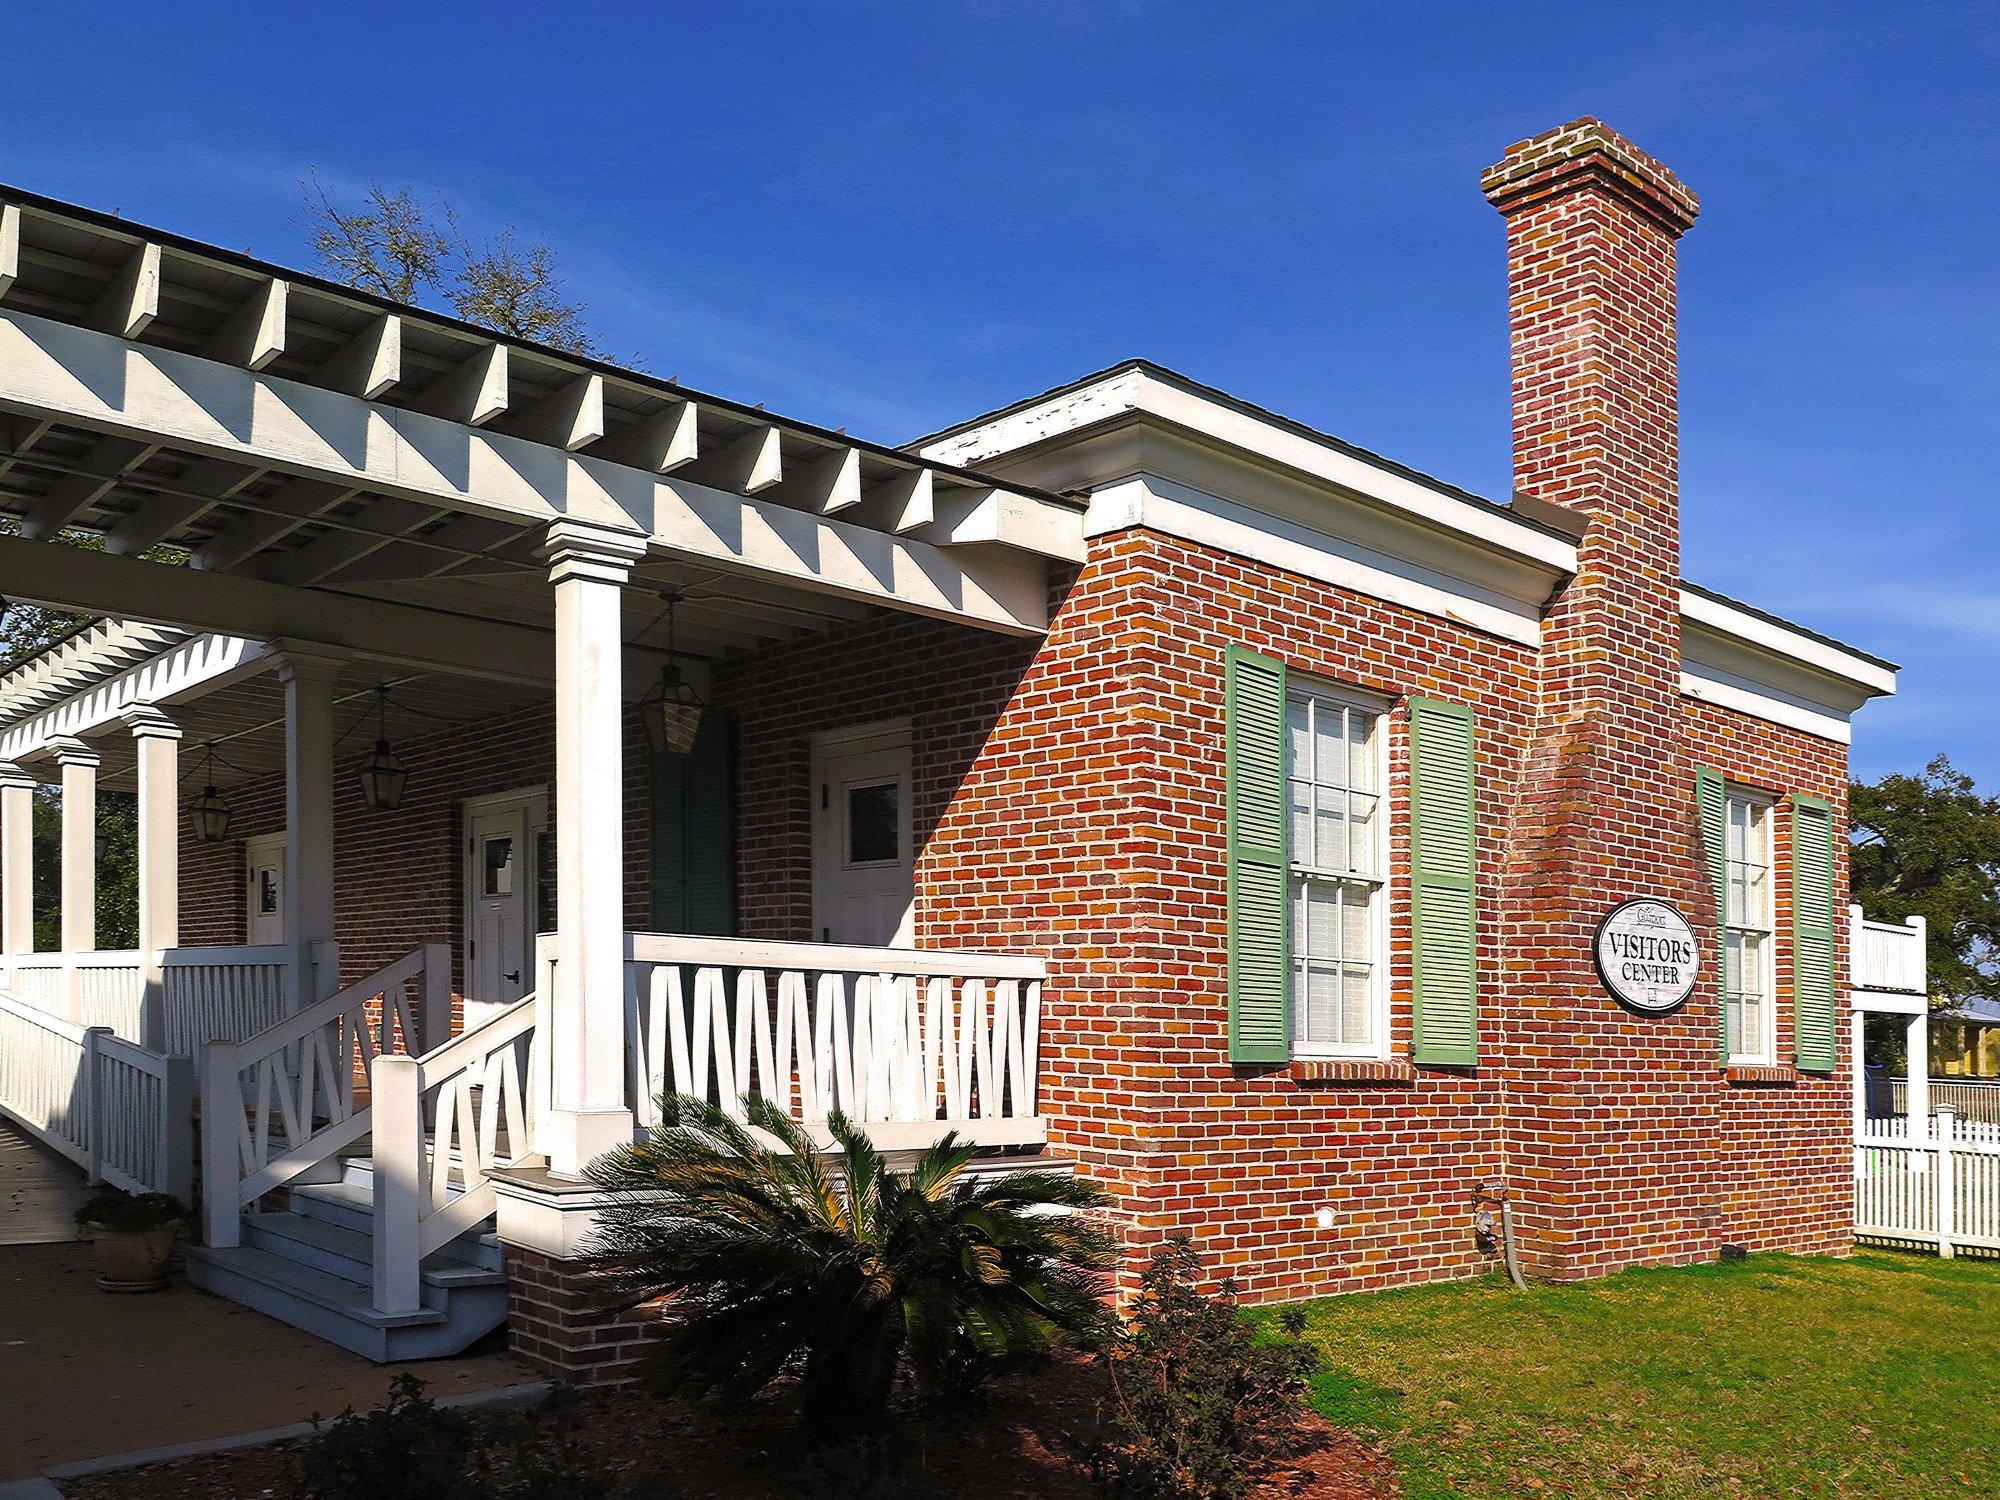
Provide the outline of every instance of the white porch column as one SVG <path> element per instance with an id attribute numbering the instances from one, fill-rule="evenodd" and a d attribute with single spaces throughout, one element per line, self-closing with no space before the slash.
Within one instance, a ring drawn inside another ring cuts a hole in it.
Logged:
<path id="1" fill-rule="evenodd" d="M 312 957 L 315 945 L 334 937 L 334 697 L 345 658 L 339 653 L 286 646 L 278 670 L 285 692 L 287 841 L 284 895 L 288 943 L 292 949 L 290 1009 L 296 1012 L 324 997 L 314 993 Z"/>
<path id="2" fill-rule="evenodd" d="M 638 534 L 566 519 L 552 524 L 544 547 L 556 600 L 556 828 L 557 932 L 548 1053 L 552 1072 L 542 1143 L 552 1172 L 575 1177 L 592 1157 L 632 1139 L 633 1117 L 627 1101 L 623 952 L 624 942 L 621 587 L 646 545 Z"/>
<path id="3" fill-rule="evenodd" d="M 1928 1009 L 1926 1005 L 1908 1017 L 1906 1024 L 1906 1115 L 1912 1135 L 1928 1139 L 1931 1133 L 1930 1070 L 1928 1042 Z"/>
<path id="4" fill-rule="evenodd" d="M 178 746 L 183 731 L 165 714 L 152 705 L 134 705 L 122 714 L 135 739 L 137 816 L 137 940 L 143 985 L 141 1008 L 141 1044 L 155 1051 L 166 1051 L 166 1035 L 160 952 L 178 944 L 178 813 Z"/>
<path id="5" fill-rule="evenodd" d="M 13 983 L 12 964 L 19 958 L 34 952 L 33 882 L 33 801 L 37 780 L 13 763 L 0 762 L 0 950 L 4 950 L 8 982 Z"/>
<path id="6" fill-rule="evenodd" d="M 72 954 L 95 950 L 96 841 L 95 833 L 97 772 L 102 757 L 80 739 L 65 739 L 52 742 L 53 757 L 61 768 L 61 933 L 63 953 Z"/>

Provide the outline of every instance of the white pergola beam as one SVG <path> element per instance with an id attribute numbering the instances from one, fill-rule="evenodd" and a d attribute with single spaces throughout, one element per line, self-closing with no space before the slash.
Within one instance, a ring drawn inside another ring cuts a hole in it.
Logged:
<path id="1" fill-rule="evenodd" d="M 158 446 L 117 434 L 100 438 L 78 464 L 78 471 L 62 476 L 25 516 L 21 524 L 21 535 L 33 539 L 55 535 L 112 489 L 129 470 L 157 450 Z"/>
<path id="2" fill-rule="evenodd" d="M 732 442 L 717 455 L 711 480 L 716 487 L 752 496 L 779 483 L 784 476 L 779 430 L 774 427 L 759 427 Z"/>
<path id="3" fill-rule="evenodd" d="M 402 375 L 402 318 L 393 314 L 382 314 L 324 362 L 315 373 L 317 382 L 336 392 L 371 401 L 399 383 Z"/>
<path id="4" fill-rule="evenodd" d="M 265 642 L 227 635 L 206 634 L 187 639 L 115 675 L 70 696 L 0 732 L 0 760 L 18 760 L 42 753 L 57 739 L 90 735 L 117 721 L 140 704 L 167 706 L 211 693 L 267 668 L 273 648 Z"/>
<path id="5" fill-rule="evenodd" d="M 425 537 L 398 540 L 358 556 L 321 579 L 341 585 L 390 582 L 433 577 L 476 561 L 467 555 L 521 534 L 518 526 L 483 516 L 460 515 Z"/>
<path id="6" fill-rule="evenodd" d="M 593 456 L 642 468 L 657 473 L 669 473 L 699 457 L 698 408 L 694 402 L 682 401 L 607 435 L 592 448 Z"/>
<path id="7" fill-rule="evenodd" d="M 21 212 L 18 204 L 0 204 L 0 298 L 4 298 L 19 273 L 21 229 Z"/>
<path id="8" fill-rule="evenodd" d="M 196 351 L 204 357 L 241 366 L 253 371 L 262 370 L 284 352 L 286 346 L 289 284 L 280 278 L 266 279 L 220 327 Z"/>
<path id="9" fill-rule="evenodd" d="M 133 344 L 41 317 L 0 307 L 0 406 L 212 456 L 527 524 L 574 518 L 647 532 L 657 547 L 700 562 L 1009 633 L 1036 635 L 1047 628 L 1047 575 L 1040 559 L 1002 549 L 967 549 L 954 556 L 931 544 L 624 465 L 408 411 L 380 407 L 322 387 L 230 367 L 156 346 Z"/>
<path id="10" fill-rule="evenodd" d="M 86 323 L 94 329 L 125 339 L 137 338 L 158 317 L 161 282 L 161 249 L 157 244 L 145 243 L 138 246 L 85 316 Z"/>
<path id="11" fill-rule="evenodd" d="M 898 534 L 908 534 L 930 524 L 934 517 L 934 483 L 932 472 L 927 469 L 914 469 L 877 487 L 882 524 Z"/>
<path id="12" fill-rule="evenodd" d="M 397 543 L 396 533 L 406 531 L 438 515 L 437 507 L 387 496 L 373 502 L 354 518 L 354 529 L 332 530 L 285 556 L 274 560 L 260 575 L 284 583 L 305 585 L 321 582 L 361 559 Z"/>
<path id="13" fill-rule="evenodd" d="M 841 447 L 805 465 L 797 480 L 787 482 L 777 497 L 819 514 L 834 514 L 851 509 L 860 503 L 862 496 L 859 450 Z"/>
<path id="14" fill-rule="evenodd" d="M 295 480 L 268 498 L 256 502 L 259 510 L 240 518 L 196 549 L 189 559 L 189 565 L 197 570 L 223 572 L 233 569 L 355 492 L 318 480 Z"/>
<path id="15" fill-rule="evenodd" d="M 191 466 L 175 483 L 177 493 L 154 496 L 105 534 L 105 550 L 120 555 L 141 555 L 173 532 L 264 475 L 265 470 L 222 459 L 205 459 Z"/>
<path id="16" fill-rule="evenodd" d="M 210 573 L 0 535 L 0 596 L 78 613 L 115 616 L 261 640 L 289 636 L 345 648 L 371 659 L 481 678 L 546 685 L 553 669 L 551 636 L 539 630 L 379 600 L 352 597 L 227 574 Z"/>
<path id="17" fill-rule="evenodd" d="M 453 421 L 481 427 L 507 410 L 509 402 L 509 358 L 506 346 L 491 343 L 436 379 L 412 403 L 412 409 Z"/>
<path id="18" fill-rule="evenodd" d="M 511 435 L 552 445 L 573 452 L 593 444 L 605 435 L 604 379 L 600 374 L 586 373 L 523 409 L 506 427 Z"/>
<path id="19" fill-rule="evenodd" d="M 995 487 L 966 487 L 944 490 L 935 495 L 931 522 L 912 528 L 913 534 L 947 546 L 983 543 L 1001 543 L 1061 561 L 1081 562 L 1084 552 L 1082 514 L 1057 512 L 1013 491 Z"/>

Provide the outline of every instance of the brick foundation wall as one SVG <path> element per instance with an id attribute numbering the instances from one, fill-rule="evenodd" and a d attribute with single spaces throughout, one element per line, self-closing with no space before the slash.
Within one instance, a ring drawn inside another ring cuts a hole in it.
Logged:
<path id="1" fill-rule="evenodd" d="M 504 1249 L 510 1350 L 550 1377 L 581 1388 L 627 1382 L 647 1350 L 658 1321 L 657 1305 L 650 1304 L 622 1312 L 606 1312 L 598 1305 L 572 1263 L 509 1244 Z"/>

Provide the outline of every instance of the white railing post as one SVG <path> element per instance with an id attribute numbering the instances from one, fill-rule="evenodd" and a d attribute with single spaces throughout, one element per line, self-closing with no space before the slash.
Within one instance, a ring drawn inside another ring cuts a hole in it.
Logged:
<path id="1" fill-rule="evenodd" d="M 450 946 L 444 944 L 425 944 L 420 1026 L 422 1031 L 421 1045 L 411 1047 L 412 1052 L 428 1052 L 444 1045 L 451 1037 L 452 989 L 452 963 Z"/>
<path id="2" fill-rule="evenodd" d="M 1957 1137 L 1955 1113 L 1948 1105 L 1936 1111 L 1933 1137 L 1936 1165 L 1933 1175 L 1938 1252 L 1941 1258 L 1953 1258 L 1955 1254 L 1955 1146 Z"/>
<path id="3" fill-rule="evenodd" d="M 213 1247 L 232 1247 L 240 1243 L 241 1211 L 238 1188 L 241 1167 L 238 1136 L 243 1124 L 244 1104 L 238 1078 L 240 1065 L 239 1050 L 234 1044 L 212 1040 L 202 1050 L 200 1062 L 201 1176 L 203 1243 Z"/>
<path id="4" fill-rule="evenodd" d="M 195 1067 L 192 1059 L 181 1057 L 164 1057 L 160 1088 L 160 1112 L 156 1190 L 169 1193 L 190 1205 L 194 1202 L 195 1163 L 194 1104 L 195 1096 Z"/>
<path id="5" fill-rule="evenodd" d="M 87 1182 L 96 1186 L 104 1181 L 102 1169 L 105 1137 L 100 1072 L 99 1040 L 111 1030 L 106 1027 L 87 1027 L 83 1034 L 82 1064 L 87 1162 Z"/>
<path id="6" fill-rule="evenodd" d="M 393 1314 L 417 1311 L 421 1305 L 419 1237 L 422 1211 L 422 1133 L 420 1103 L 421 1067 L 414 1058 L 393 1054 L 376 1058 L 371 1071 L 371 1130 L 373 1178 L 373 1305 L 378 1312 Z"/>

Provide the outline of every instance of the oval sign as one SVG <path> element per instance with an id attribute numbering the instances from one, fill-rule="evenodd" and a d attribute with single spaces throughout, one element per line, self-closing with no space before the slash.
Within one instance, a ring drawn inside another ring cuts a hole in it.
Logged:
<path id="1" fill-rule="evenodd" d="M 1606 989 L 1626 1007 L 1646 1015 L 1663 1015 L 1678 1009 L 1691 995 L 1699 968 L 1699 945 L 1691 925 L 1674 905 L 1658 898 L 1637 898 L 1620 904 L 1605 915 L 1596 929 L 1594 952 L 1597 970 Z"/>

